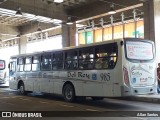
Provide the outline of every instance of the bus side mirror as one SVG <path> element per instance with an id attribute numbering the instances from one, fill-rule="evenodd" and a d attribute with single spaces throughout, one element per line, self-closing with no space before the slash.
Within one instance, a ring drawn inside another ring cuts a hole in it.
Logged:
<path id="1" fill-rule="evenodd" d="M 5 68 L 5 61 L 4 60 L 0 60 L 0 70 L 4 70 Z"/>

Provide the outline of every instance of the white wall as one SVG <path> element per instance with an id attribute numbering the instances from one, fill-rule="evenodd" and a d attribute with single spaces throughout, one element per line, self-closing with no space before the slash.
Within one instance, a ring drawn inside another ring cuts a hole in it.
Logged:
<path id="1" fill-rule="evenodd" d="M 45 40 L 38 41 L 32 42 L 27 43 L 26 52 L 27 53 L 31 53 L 35 52 L 44 51 L 58 49 L 62 48 L 62 36 L 60 35 L 52 37 L 51 37 Z"/>

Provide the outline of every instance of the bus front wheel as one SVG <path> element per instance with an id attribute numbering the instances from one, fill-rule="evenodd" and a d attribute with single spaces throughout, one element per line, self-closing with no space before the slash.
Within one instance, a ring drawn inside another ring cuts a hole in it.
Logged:
<path id="1" fill-rule="evenodd" d="M 75 92 L 74 87 L 70 84 L 66 84 L 64 87 L 63 92 L 63 96 L 65 100 L 65 101 L 70 102 L 74 102 L 75 98 Z"/>
<path id="2" fill-rule="evenodd" d="M 19 86 L 19 93 L 22 95 L 26 95 L 25 87 L 23 82 L 21 82 Z"/>

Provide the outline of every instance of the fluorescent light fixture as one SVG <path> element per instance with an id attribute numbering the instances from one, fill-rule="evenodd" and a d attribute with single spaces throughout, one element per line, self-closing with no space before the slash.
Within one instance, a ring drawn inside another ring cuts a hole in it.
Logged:
<path id="1" fill-rule="evenodd" d="M 111 14 L 115 14 L 117 12 L 115 11 L 110 11 L 107 13 Z"/>
<path id="2" fill-rule="evenodd" d="M 21 17 L 22 15 L 21 8 L 19 7 L 16 12 L 15 16 L 17 17 Z"/>
<path id="3" fill-rule="evenodd" d="M 23 13 L 23 17 L 26 19 L 31 20 L 36 20 L 36 18 L 37 20 L 36 15 L 27 13 Z"/>
<path id="4" fill-rule="evenodd" d="M 38 31 L 42 31 L 42 30 L 39 26 L 37 30 Z"/>
<path id="5" fill-rule="evenodd" d="M 62 20 L 56 19 L 52 19 L 52 20 L 54 24 L 58 24 L 62 23 Z"/>
<path id="6" fill-rule="evenodd" d="M 51 18 L 42 16 L 37 15 L 39 16 L 36 16 L 37 21 L 46 23 L 50 23 L 51 22 Z"/>
<path id="7" fill-rule="evenodd" d="M 67 23 L 65 24 L 70 25 L 74 24 L 73 23 L 71 19 L 71 17 L 68 17 Z"/>
<path id="8" fill-rule="evenodd" d="M 39 21 L 37 31 L 40 32 L 42 31 L 40 24 L 40 23 Z"/>
<path id="9" fill-rule="evenodd" d="M 72 25 L 74 23 L 70 21 L 65 24 L 69 25 Z"/>
<path id="10" fill-rule="evenodd" d="M 111 4 L 110 9 L 108 13 L 109 14 L 115 14 L 116 12 L 114 9 L 114 4 Z"/>
<path id="11" fill-rule="evenodd" d="M 17 11 L 10 10 L 6 9 L 0 8 L 0 15 L 8 16 L 13 17 L 11 16 L 21 17 L 23 15 L 24 18 L 28 20 L 32 20 L 30 21 L 34 20 L 33 21 L 35 20 L 39 22 L 50 23 L 61 24 L 62 22 L 62 20 L 57 19 L 53 19 L 51 18 L 38 15 L 37 16 L 33 14 L 27 13 L 22 13 L 21 10 L 20 6 L 17 10 Z M 15 19 L 14 17 L 13 19 Z"/>
<path id="12" fill-rule="evenodd" d="M 62 0 L 54 0 L 55 3 L 62 3 L 64 1 Z"/>

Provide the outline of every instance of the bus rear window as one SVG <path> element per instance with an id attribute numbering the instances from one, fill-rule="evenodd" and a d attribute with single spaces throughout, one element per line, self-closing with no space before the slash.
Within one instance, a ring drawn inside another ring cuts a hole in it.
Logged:
<path id="1" fill-rule="evenodd" d="M 148 42 L 138 41 L 126 41 L 126 56 L 128 59 L 139 60 L 152 60 L 154 57 L 153 49 L 153 45 L 152 44 Z"/>

